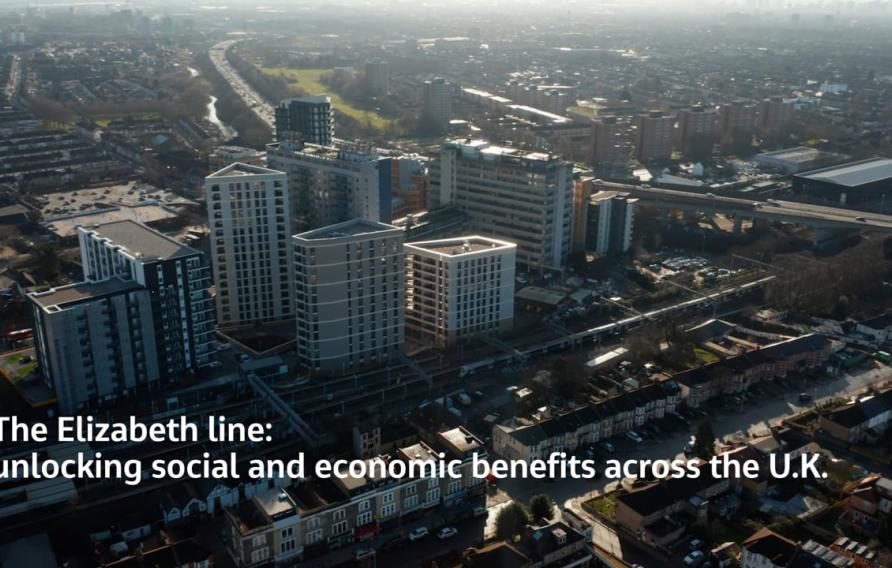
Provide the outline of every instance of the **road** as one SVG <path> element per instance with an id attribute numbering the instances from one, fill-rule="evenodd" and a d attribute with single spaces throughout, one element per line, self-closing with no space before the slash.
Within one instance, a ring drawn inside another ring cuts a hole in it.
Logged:
<path id="1" fill-rule="evenodd" d="M 229 48 L 240 40 L 227 40 L 214 45 L 209 51 L 209 56 L 213 65 L 247 106 L 266 124 L 272 129 L 275 123 L 274 114 L 274 107 L 252 88 L 248 83 L 229 63 L 226 58 L 226 52 Z"/>
<path id="2" fill-rule="evenodd" d="M 711 194 L 614 183 L 608 183 L 609 189 L 626 192 L 648 203 L 674 208 L 694 210 L 704 212 L 724 213 L 769 220 L 792 222 L 821 228 L 858 229 L 892 232 L 892 216 L 883 214 L 783 200 L 772 200 L 765 202 Z"/>

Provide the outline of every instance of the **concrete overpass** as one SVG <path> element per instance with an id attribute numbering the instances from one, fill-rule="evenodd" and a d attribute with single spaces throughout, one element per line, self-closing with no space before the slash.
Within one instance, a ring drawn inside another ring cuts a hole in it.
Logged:
<path id="1" fill-rule="evenodd" d="M 732 214 L 740 221 L 746 218 L 796 223 L 813 227 L 816 231 L 816 241 L 820 243 L 850 232 L 861 230 L 892 233 L 892 215 L 781 200 L 758 201 L 717 195 L 710 193 L 700 193 L 598 181 L 595 186 L 600 189 L 625 192 L 639 199 L 646 205 L 717 214 Z"/>

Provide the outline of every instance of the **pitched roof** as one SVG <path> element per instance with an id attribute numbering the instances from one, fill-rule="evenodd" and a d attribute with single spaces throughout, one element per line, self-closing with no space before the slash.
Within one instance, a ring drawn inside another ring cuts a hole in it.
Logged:
<path id="1" fill-rule="evenodd" d="M 743 547 L 751 553 L 760 555 L 768 559 L 774 564 L 780 566 L 787 566 L 793 559 L 797 552 L 798 548 L 797 544 L 793 541 L 782 536 L 766 528 L 762 528 L 743 542 Z"/>

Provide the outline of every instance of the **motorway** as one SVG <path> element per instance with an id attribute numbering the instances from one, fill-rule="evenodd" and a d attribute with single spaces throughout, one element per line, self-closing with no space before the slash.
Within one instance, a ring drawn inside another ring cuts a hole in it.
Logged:
<path id="1" fill-rule="evenodd" d="M 662 205 L 667 207 L 717 213 L 734 214 L 743 218 L 759 218 L 768 220 L 792 222 L 812 226 L 816 228 L 839 229 L 857 229 L 892 232 L 892 216 L 877 213 L 782 200 L 758 201 L 710 194 L 614 183 L 604 183 L 604 188 L 628 193 L 650 204 Z"/>
<path id="2" fill-rule="evenodd" d="M 226 58 L 226 52 L 229 48 L 240 40 L 227 40 L 214 45 L 208 52 L 211 61 L 217 70 L 230 85 L 235 92 L 250 109 L 266 124 L 272 129 L 274 125 L 274 107 L 252 88 L 248 83 L 229 63 Z"/>

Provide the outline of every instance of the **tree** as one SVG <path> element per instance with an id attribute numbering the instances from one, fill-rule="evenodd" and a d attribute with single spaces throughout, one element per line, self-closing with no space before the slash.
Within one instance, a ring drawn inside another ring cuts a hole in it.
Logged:
<path id="1" fill-rule="evenodd" d="M 61 270 L 61 261 L 54 246 L 47 244 L 39 246 L 35 252 L 35 271 L 40 279 L 45 282 L 53 282 L 58 276 Z"/>
<path id="2" fill-rule="evenodd" d="M 585 367 L 580 360 L 574 359 L 556 358 L 552 364 L 552 384 L 554 392 L 560 396 L 566 398 L 573 398 L 581 392 L 586 383 L 587 377 L 587 372 Z"/>
<path id="3" fill-rule="evenodd" d="M 554 504 L 548 496 L 543 494 L 533 496 L 530 500 L 529 505 L 530 513 L 533 519 L 537 521 L 540 519 L 551 520 L 554 515 Z"/>
<path id="4" fill-rule="evenodd" d="M 715 447 L 716 437 L 710 422 L 705 419 L 698 427 L 695 436 L 696 436 L 693 448 L 693 454 L 702 459 L 709 459 L 715 455 Z"/>
<path id="5" fill-rule="evenodd" d="M 521 504 L 516 502 L 512 502 L 501 509 L 496 520 L 496 527 L 498 537 L 504 540 L 510 540 L 516 535 L 521 533 L 526 525 L 529 523 L 529 516 L 527 512 Z"/>

